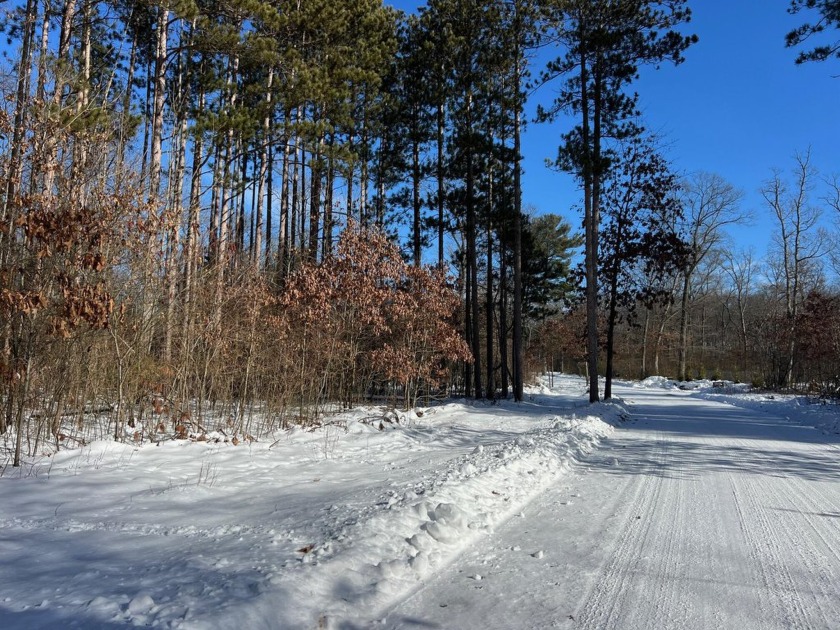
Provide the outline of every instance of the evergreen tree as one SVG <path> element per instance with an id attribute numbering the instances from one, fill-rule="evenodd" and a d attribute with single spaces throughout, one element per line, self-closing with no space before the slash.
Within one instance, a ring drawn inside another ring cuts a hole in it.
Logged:
<path id="1" fill-rule="evenodd" d="M 530 320 L 539 321 L 557 313 L 568 305 L 569 298 L 575 287 L 572 281 L 571 261 L 575 250 L 583 244 L 580 234 L 573 234 L 571 225 L 558 215 L 550 213 L 527 219 L 523 230 L 523 273 L 524 296 L 523 303 L 523 314 Z"/>
<path id="2" fill-rule="evenodd" d="M 512 344 L 514 369 L 513 374 L 514 399 L 519 403 L 523 398 L 524 377 L 523 372 L 523 302 L 525 298 L 523 288 L 523 226 L 521 172 L 521 138 L 523 130 L 523 114 L 525 99 L 525 83 L 528 77 L 527 62 L 527 51 L 539 44 L 543 29 L 539 19 L 539 3 L 528 0 L 517 0 L 502 3 L 502 14 L 505 20 L 505 31 L 512 34 L 513 46 L 505 47 L 509 52 L 508 60 L 509 88 L 508 109 L 512 116 L 512 131 L 513 141 L 511 165 L 513 176 L 513 268 L 514 279 Z"/>
<path id="3" fill-rule="evenodd" d="M 816 11 L 819 17 L 815 22 L 806 23 L 789 32 L 785 39 L 787 48 L 799 46 L 831 28 L 840 29 L 840 0 L 792 0 L 788 12 L 792 14 L 797 14 L 804 10 Z M 828 43 L 818 44 L 809 50 L 800 51 L 796 59 L 797 64 L 813 61 L 824 61 L 831 58 L 840 58 L 840 40 Z"/>
<path id="4" fill-rule="evenodd" d="M 397 191 L 397 204 L 410 209 L 411 243 L 411 255 L 415 266 L 420 266 L 423 246 L 427 243 L 422 230 L 427 223 L 422 215 L 423 205 L 422 185 L 429 172 L 429 160 L 423 159 L 434 136 L 435 113 L 430 88 L 432 80 L 428 54 L 430 48 L 428 36 L 418 16 L 409 16 L 400 27 L 400 46 L 393 68 L 392 88 L 390 92 L 393 105 L 393 115 L 389 125 L 392 143 L 394 164 L 402 178 L 410 184 Z"/>
<path id="5" fill-rule="evenodd" d="M 636 112 L 636 95 L 624 92 L 637 76 L 639 65 L 661 63 L 668 60 L 680 64 L 685 49 L 696 40 L 696 36 L 685 36 L 672 29 L 689 20 L 691 14 L 684 0 L 665 2 L 653 0 L 559 0 L 549 5 L 547 15 L 553 37 L 565 46 L 564 54 L 548 64 L 542 78 L 546 82 L 556 77 L 566 77 L 557 100 L 548 108 L 541 108 L 539 115 L 542 120 L 552 119 L 562 111 L 573 111 L 580 123 L 565 135 L 558 153 L 557 166 L 573 174 L 580 180 L 584 195 L 585 256 L 588 370 L 590 402 L 598 401 L 598 335 L 597 324 L 598 302 L 598 245 L 603 181 L 613 159 L 606 140 L 627 137 L 633 128 L 629 121 Z"/>

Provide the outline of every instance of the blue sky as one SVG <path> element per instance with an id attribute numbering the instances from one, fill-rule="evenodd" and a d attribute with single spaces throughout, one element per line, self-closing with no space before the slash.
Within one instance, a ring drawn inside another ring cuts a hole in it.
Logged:
<path id="1" fill-rule="evenodd" d="M 795 66 L 796 51 L 784 48 L 784 35 L 805 18 L 787 15 L 788 0 L 696 0 L 690 3 L 694 19 L 684 30 L 698 34 L 700 41 L 686 52 L 686 62 L 677 67 L 664 66 L 659 70 L 645 69 L 634 88 L 639 94 L 647 126 L 663 134 L 668 153 L 679 173 L 701 171 L 716 172 L 744 192 L 743 207 L 754 212 L 753 225 L 732 230 L 738 247 L 754 247 L 759 257 L 765 254 L 774 227 L 768 210 L 762 204 L 758 189 L 772 174 L 773 167 L 789 172 L 793 165 L 793 154 L 811 149 L 812 163 L 823 175 L 840 172 L 840 61 Z M 573 207 L 580 199 L 573 180 L 546 167 L 545 159 L 555 157 L 560 135 L 572 122 L 562 119 L 552 124 L 529 124 L 523 142 L 524 169 L 523 186 L 524 203 L 541 213 L 554 212 L 566 216 L 576 227 L 581 220 Z M 533 95 L 528 109 L 553 98 L 553 86 L 547 85 Z M 389 4 L 409 12 L 426 3 L 413 0 L 394 0 Z M 840 217 L 826 216 L 826 220 L 837 226 Z M 541 63 L 536 60 L 531 70 L 538 73 Z"/>

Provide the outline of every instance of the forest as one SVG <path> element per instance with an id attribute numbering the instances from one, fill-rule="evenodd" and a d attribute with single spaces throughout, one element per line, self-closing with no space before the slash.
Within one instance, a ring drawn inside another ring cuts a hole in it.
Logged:
<path id="1" fill-rule="evenodd" d="M 720 173 L 679 174 L 640 112 L 634 87 L 640 68 L 682 63 L 696 41 L 687 0 L 433 0 L 412 15 L 373 0 L 26 0 L 4 4 L 0 123 L 0 433 L 16 467 L 24 456 L 103 438 L 141 442 L 202 436 L 219 429 L 237 444 L 289 425 L 322 423 L 328 413 L 367 401 L 401 407 L 452 396 L 492 400 L 523 397 L 523 383 L 548 369 L 588 375 L 591 401 L 611 397 L 611 379 L 652 376 L 741 380 L 757 387 L 837 396 L 840 383 L 840 249 L 828 226 L 840 219 L 840 177 L 825 177 L 805 148 L 760 188 L 776 236 L 767 255 L 733 249 L 727 231 L 750 222 L 740 191 Z M 580 195 L 579 222 L 522 207 L 522 127 L 560 119 L 568 123 L 550 167 L 574 176 Z M 793 0 L 788 11 L 801 14 L 803 26 L 786 37 L 802 63 L 837 58 L 838 44 L 814 46 L 810 37 L 839 26 L 837 1 Z M 553 85 L 531 121 L 524 112 L 535 85 Z M 535 50 L 552 51 L 548 63 L 534 64 Z"/>

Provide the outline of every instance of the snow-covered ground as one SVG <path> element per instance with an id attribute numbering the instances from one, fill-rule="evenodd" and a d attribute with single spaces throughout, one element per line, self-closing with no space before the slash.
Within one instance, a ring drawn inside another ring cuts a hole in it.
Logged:
<path id="1" fill-rule="evenodd" d="M 840 600 L 834 596 L 840 565 L 835 542 L 840 539 L 840 458 L 830 426 L 838 407 L 802 404 L 796 399 L 720 392 L 705 384 L 688 392 L 663 379 L 618 384 L 619 403 L 588 406 L 581 378 L 558 376 L 529 391 L 526 403 L 452 403 L 400 414 L 360 408 L 315 431 L 296 430 L 252 443 L 170 441 L 155 447 L 101 442 L 3 471 L 0 489 L 0 629 L 129 627 L 220 628 L 302 628 L 727 628 L 840 627 Z"/>

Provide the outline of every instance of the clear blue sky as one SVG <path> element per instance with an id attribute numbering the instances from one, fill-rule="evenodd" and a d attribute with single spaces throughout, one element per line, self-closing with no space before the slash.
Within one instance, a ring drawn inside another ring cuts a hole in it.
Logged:
<path id="1" fill-rule="evenodd" d="M 686 52 L 686 61 L 682 65 L 643 70 L 641 79 L 633 86 L 640 95 L 647 126 L 663 134 L 672 162 L 680 173 L 702 170 L 717 173 L 745 192 L 743 206 L 755 213 L 754 225 L 740 229 L 733 235 L 739 247 L 753 246 L 760 257 L 765 254 L 774 225 L 757 191 L 771 175 L 771 168 L 791 170 L 794 152 L 811 150 L 813 164 L 823 175 L 840 172 L 840 61 L 794 65 L 796 51 L 784 47 L 784 35 L 805 18 L 787 15 L 788 0 L 695 0 L 690 3 L 694 19 L 684 30 L 698 34 L 700 41 Z M 572 179 L 545 168 L 545 159 L 555 157 L 560 134 L 572 124 L 567 120 L 559 120 L 551 125 L 530 123 L 523 140 L 524 169 L 523 186 L 524 204 L 534 206 L 538 212 L 558 212 L 577 226 L 581 220 L 572 208 L 580 199 Z M 533 95 L 528 109 L 553 98 L 553 86 L 547 85 Z M 426 4 L 416 0 L 392 0 L 390 4 L 409 13 Z M 840 217 L 825 217 L 835 225 L 840 224 Z M 539 59 L 531 67 L 536 74 L 540 69 Z"/>

